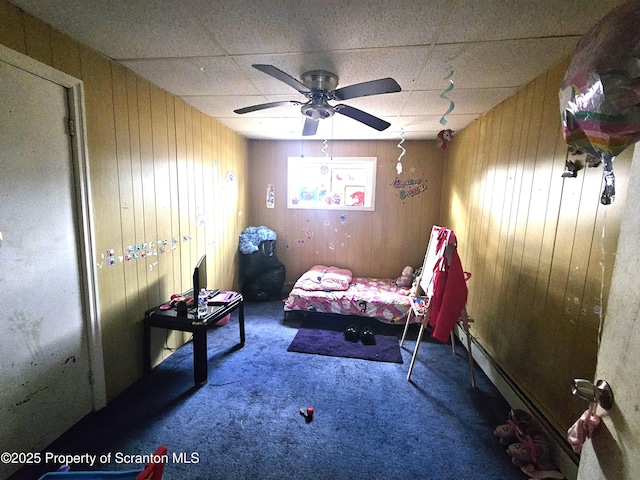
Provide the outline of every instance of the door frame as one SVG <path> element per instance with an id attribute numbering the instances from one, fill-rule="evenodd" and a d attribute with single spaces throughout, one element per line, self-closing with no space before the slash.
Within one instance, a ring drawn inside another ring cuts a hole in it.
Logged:
<path id="1" fill-rule="evenodd" d="M 73 124 L 74 134 L 69 135 L 72 159 L 72 169 L 74 174 L 75 202 L 77 218 L 77 244 L 80 274 L 82 282 L 82 299 L 85 330 L 88 337 L 90 379 L 93 409 L 98 410 L 106 405 L 106 387 L 97 288 L 97 272 L 93 261 L 95 249 L 88 156 L 85 124 L 86 125 L 83 82 L 78 79 L 0 44 L 0 60 L 15 67 L 64 87 L 67 93 L 69 125 Z"/>

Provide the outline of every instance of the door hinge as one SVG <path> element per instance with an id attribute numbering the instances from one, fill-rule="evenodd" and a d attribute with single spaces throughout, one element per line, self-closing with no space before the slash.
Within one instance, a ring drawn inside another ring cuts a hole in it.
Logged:
<path id="1" fill-rule="evenodd" d="M 68 122 L 68 132 L 69 136 L 74 137 L 76 132 L 75 131 L 75 123 L 74 119 L 69 119 Z"/>

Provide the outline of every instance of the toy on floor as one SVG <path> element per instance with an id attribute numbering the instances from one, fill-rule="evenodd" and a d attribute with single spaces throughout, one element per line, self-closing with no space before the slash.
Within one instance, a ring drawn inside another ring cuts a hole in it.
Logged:
<path id="1" fill-rule="evenodd" d="M 546 434 L 533 426 L 524 436 L 520 441 L 510 444 L 507 449 L 507 453 L 511 458 L 511 462 L 521 467 L 527 465 L 533 465 L 536 470 L 552 470 L 554 466 L 551 443 Z"/>
<path id="2" fill-rule="evenodd" d="M 523 438 L 526 433 L 533 425 L 531 417 L 526 411 L 519 409 L 512 409 L 509 414 L 509 417 L 506 423 L 497 427 L 493 432 L 494 436 L 498 437 L 501 444 L 507 446 L 518 441 Z"/>
<path id="3" fill-rule="evenodd" d="M 307 407 L 309 408 L 304 408 L 300 409 L 300 413 L 305 419 L 307 423 L 311 422 L 313 420 L 314 408 L 312 407 Z"/>
<path id="4" fill-rule="evenodd" d="M 506 452 L 513 464 L 518 466 L 528 477 L 539 479 L 565 479 L 564 475 L 558 471 L 553 458 L 552 444 L 546 433 L 534 424 L 531 415 L 525 411 L 518 409 L 511 409 L 506 423 L 497 427 L 493 433 L 499 440 L 501 444 L 507 446 Z"/>

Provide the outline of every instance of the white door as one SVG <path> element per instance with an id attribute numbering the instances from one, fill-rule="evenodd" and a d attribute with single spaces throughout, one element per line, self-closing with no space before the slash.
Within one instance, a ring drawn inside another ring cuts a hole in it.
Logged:
<path id="1" fill-rule="evenodd" d="M 636 148 L 634 153 L 625 212 L 622 222 L 608 305 L 604 320 L 595 379 L 603 379 L 609 383 L 613 392 L 614 404 L 608 413 L 598 408 L 603 420 L 594 433 L 593 438 L 585 443 L 582 451 L 578 473 L 578 480 L 606 479 L 611 480 L 631 480 L 640 479 L 640 216 L 637 211 L 640 200 L 640 148 Z"/>
<path id="2" fill-rule="evenodd" d="M 0 452 L 38 452 L 93 409 L 93 402 L 87 329 L 85 320 L 87 284 L 82 275 L 79 235 L 81 224 L 77 213 L 76 178 L 68 128 L 69 108 L 66 88 L 2 61 L 0 56 L 0 232 L 2 239 L 0 246 Z M 0 463 L 0 478 L 4 478 L 21 465 Z"/>

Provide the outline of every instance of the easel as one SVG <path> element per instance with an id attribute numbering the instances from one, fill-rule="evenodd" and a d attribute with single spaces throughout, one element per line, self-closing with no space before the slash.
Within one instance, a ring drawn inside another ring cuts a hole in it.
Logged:
<path id="1" fill-rule="evenodd" d="M 402 348 L 412 316 L 416 317 L 421 324 L 406 379 L 410 380 L 420 343 L 431 314 L 431 303 L 434 293 L 434 283 L 436 266 L 440 264 L 444 256 L 445 265 L 450 265 L 451 256 L 457 246 L 449 241 L 451 230 L 445 229 L 438 226 L 433 226 L 423 264 L 422 269 L 412 288 L 410 295 L 411 307 L 407 319 L 400 344 Z M 471 346 L 471 339 L 469 325 L 473 320 L 468 315 L 465 305 L 456 323 L 461 325 L 465 333 L 470 367 L 472 385 L 475 389 L 476 384 Z M 455 340 L 453 330 L 450 335 L 453 353 L 455 354 Z"/>

